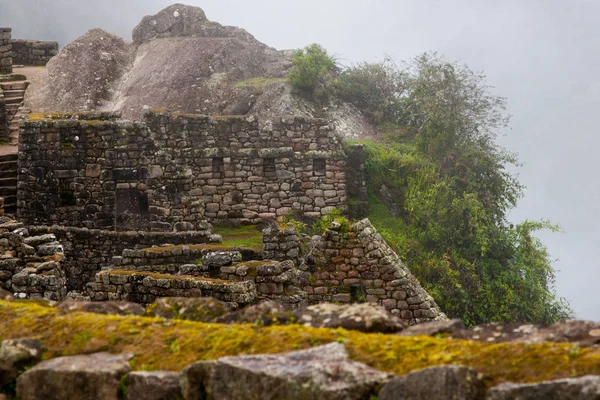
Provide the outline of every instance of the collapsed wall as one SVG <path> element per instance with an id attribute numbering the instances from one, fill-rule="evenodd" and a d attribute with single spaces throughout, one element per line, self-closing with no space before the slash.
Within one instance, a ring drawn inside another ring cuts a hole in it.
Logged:
<path id="1" fill-rule="evenodd" d="M 346 304 L 350 303 L 371 302 L 379 304 L 411 325 L 428 321 L 448 319 L 434 300 L 422 287 L 418 281 L 376 230 L 367 218 L 347 227 L 335 222 L 320 236 L 311 237 L 309 245 L 304 245 L 307 239 L 302 239 L 293 225 L 280 226 L 275 223 L 264 230 L 264 256 L 278 259 L 290 259 L 297 260 L 302 277 L 299 285 L 308 295 L 308 303 L 330 302 Z"/>
<path id="2" fill-rule="evenodd" d="M 18 218 L 27 224 L 55 224 L 93 228 L 123 230 L 181 231 L 197 229 L 202 221 L 259 222 L 265 218 L 274 218 L 296 209 L 307 216 L 318 217 L 336 208 L 346 211 L 348 203 L 346 176 L 347 157 L 340 140 L 331 126 L 323 120 L 286 116 L 265 129 L 260 129 L 255 117 L 213 117 L 198 115 L 180 115 L 161 112 L 147 112 L 145 123 L 121 121 L 116 114 L 107 113 L 69 114 L 33 114 L 24 123 L 20 137 Z"/>
<path id="3" fill-rule="evenodd" d="M 216 242 L 220 242 L 220 236 L 212 234 L 209 224 L 205 224 L 202 230 L 185 232 L 154 232 L 132 231 L 119 232 L 72 227 L 52 226 L 33 226 L 28 228 L 29 234 L 36 235 L 53 234 L 62 245 L 66 259 L 61 263 L 66 273 L 68 291 L 82 291 L 88 282 L 93 281 L 95 274 L 101 269 L 112 265 L 113 257 L 122 255 L 123 250 L 156 245 L 169 244 L 177 245 L 186 244 L 198 244 Z"/>

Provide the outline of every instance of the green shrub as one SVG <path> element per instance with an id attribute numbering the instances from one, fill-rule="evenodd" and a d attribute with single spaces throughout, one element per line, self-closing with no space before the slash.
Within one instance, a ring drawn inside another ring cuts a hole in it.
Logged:
<path id="1" fill-rule="evenodd" d="M 308 46 L 303 49 L 296 50 L 292 59 L 292 62 L 295 68 L 291 71 L 288 77 L 291 85 L 306 94 L 323 103 L 328 102 L 332 91 L 331 87 L 334 75 L 337 68 L 335 59 L 322 47 L 316 43 Z"/>

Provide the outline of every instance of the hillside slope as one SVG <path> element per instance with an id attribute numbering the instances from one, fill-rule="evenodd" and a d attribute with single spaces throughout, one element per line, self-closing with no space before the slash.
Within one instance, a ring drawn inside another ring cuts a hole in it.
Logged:
<path id="1" fill-rule="evenodd" d="M 201 8 L 175 4 L 152 16 L 145 17 L 133 31 L 133 41 L 125 40 L 100 29 L 92 30 L 65 47 L 48 65 L 44 74 L 33 82 L 26 99 L 27 106 L 34 111 L 57 112 L 99 110 L 121 111 L 125 118 L 140 119 L 145 106 L 155 109 L 165 109 L 176 112 L 221 115 L 256 114 L 265 123 L 275 115 L 288 114 L 325 117 L 334 121 L 345 136 L 355 138 L 372 135 L 372 129 L 352 107 L 342 103 L 325 110 L 296 95 L 285 79 L 292 68 L 291 51 L 278 51 L 258 41 L 244 29 L 223 26 L 208 20 Z"/>

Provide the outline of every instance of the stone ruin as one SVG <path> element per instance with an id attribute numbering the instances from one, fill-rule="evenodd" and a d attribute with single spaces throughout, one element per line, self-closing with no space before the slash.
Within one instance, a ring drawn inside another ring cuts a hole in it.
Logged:
<path id="1" fill-rule="evenodd" d="M 0 246 L 4 252 L 0 262 L 0 286 L 21 298 L 60 300 L 64 299 L 98 301 L 123 300 L 147 305 L 162 297 L 214 297 L 237 309 L 266 299 L 276 300 L 291 309 L 310 303 L 328 302 L 345 303 L 377 302 L 408 324 L 445 318 L 444 314 L 367 220 L 363 220 L 344 230 L 334 223 L 322 236 L 310 238 L 300 235 L 292 225 L 284 225 L 279 218 L 292 212 L 304 219 L 316 219 L 338 209 L 355 221 L 368 215 L 367 189 L 364 167 L 365 155 L 362 146 L 343 144 L 341 136 L 327 120 L 295 116 L 280 116 L 263 121 L 255 116 L 214 116 L 185 114 L 146 109 L 142 121 L 130 122 L 114 112 L 31 113 L 23 118 L 18 129 L 18 159 L 3 160 L 2 179 L 14 182 L 15 188 L 0 189 L 10 203 L 8 212 L 16 212 L 16 222 L 5 218 L 0 228 Z M 0 28 L 0 73 L 10 74 L 13 63 L 44 66 L 57 51 L 57 43 L 12 40 L 10 28 Z M 263 245 L 258 248 L 222 245 L 222 238 L 212 232 L 212 224 L 226 225 L 254 224 L 263 225 Z M 10 93 L 28 88 L 5 86 Z"/>
<path id="2" fill-rule="evenodd" d="M 253 116 L 220 118 L 147 111 L 144 122 L 125 122 L 114 113 L 32 114 L 22 123 L 19 141 L 17 221 L 0 226 L 6 242 L 1 285 L 21 298 L 71 299 L 96 301 L 119 300 L 148 304 L 161 297 L 214 297 L 238 308 L 266 299 L 277 300 L 291 309 L 310 303 L 328 302 L 343 303 L 376 302 L 409 324 L 445 318 L 444 314 L 366 219 L 345 230 L 335 223 L 321 236 L 302 237 L 293 226 L 276 220 L 293 210 L 304 218 L 320 217 L 338 208 L 360 220 L 365 212 L 364 156 L 361 146 L 345 148 L 332 126 L 323 120 L 286 116 L 264 128 Z M 212 224 L 263 224 L 263 246 L 258 248 L 223 245 L 221 236 L 212 232 Z"/>

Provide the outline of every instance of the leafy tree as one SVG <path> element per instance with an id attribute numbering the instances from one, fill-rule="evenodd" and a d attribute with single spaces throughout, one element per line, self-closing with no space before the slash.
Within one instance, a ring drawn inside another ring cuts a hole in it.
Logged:
<path id="1" fill-rule="evenodd" d="M 389 135 L 379 143 L 367 143 L 367 173 L 371 193 L 375 193 L 384 184 L 394 193 L 401 215 L 394 218 L 375 196 L 371 196 L 371 219 L 382 234 L 398 251 L 424 286 L 451 317 L 460 317 L 468 325 L 493 321 L 519 321 L 537 323 L 549 323 L 571 315 L 572 311 L 564 300 L 557 299 L 554 290 L 554 271 L 546 248 L 533 234 L 540 229 L 559 229 L 546 221 L 536 222 L 526 221 L 514 227 L 506 219 L 507 212 L 514 207 L 521 196 L 523 188 L 514 176 L 506 170 L 506 165 L 517 162 L 516 157 L 497 145 L 494 140 L 500 129 L 505 127 L 509 119 L 505 112 L 505 99 L 492 94 L 483 75 L 474 73 L 465 66 L 453 64 L 434 53 L 421 55 L 394 72 L 390 63 L 385 67 L 394 73 L 382 73 L 383 63 L 379 67 L 360 65 L 350 70 L 351 80 L 342 72 L 340 80 L 347 91 L 340 91 L 348 101 L 362 92 L 373 96 L 352 102 L 367 112 L 388 107 L 382 122 L 396 125 L 401 135 Z M 382 81 L 393 81 L 394 90 L 379 90 Z"/>
<path id="2" fill-rule="evenodd" d="M 314 43 L 302 49 L 295 50 L 292 61 L 295 68 L 291 71 L 288 77 L 292 86 L 322 102 L 327 102 L 331 92 L 331 85 L 333 81 L 333 77 L 337 69 L 336 61 L 325 49 L 318 44 Z"/>
<path id="3" fill-rule="evenodd" d="M 396 120 L 399 108 L 399 100 L 404 91 L 402 75 L 390 58 L 386 58 L 384 62 L 378 63 L 362 63 L 346 68 L 340 75 L 335 83 L 336 94 L 340 99 L 353 104 L 363 111 L 372 123 L 379 124 Z"/>

